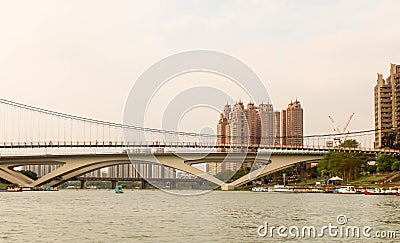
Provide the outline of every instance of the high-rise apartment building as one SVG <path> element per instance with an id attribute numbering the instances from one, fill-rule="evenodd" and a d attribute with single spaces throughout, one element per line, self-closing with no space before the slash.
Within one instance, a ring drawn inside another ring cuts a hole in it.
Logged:
<path id="1" fill-rule="evenodd" d="M 228 119 L 230 115 L 231 110 L 230 105 L 226 104 L 224 108 L 224 111 L 220 113 L 220 118 L 217 125 L 217 137 L 216 141 L 217 145 L 221 147 L 217 148 L 217 151 L 222 152 L 228 152 L 228 148 L 224 148 L 224 146 L 229 146 L 231 141 L 230 142 L 231 137 L 230 134 L 230 127 Z M 216 163 L 207 163 L 206 166 L 206 171 L 210 173 L 211 175 L 215 175 L 219 173 L 220 172 L 227 170 L 223 164 L 215 162 Z M 229 169 L 232 170 L 234 169 Z"/>
<path id="2" fill-rule="evenodd" d="M 299 101 L 298 102 L 297 98 L 295 102 L 290 102 L 286 110 L 282 110 L 282 144 L 290 146 L 303 146 L 303 110 Z"/>
<path id="3" fill-rule="evenodd" d="M 220 115 L 220 119 L 217 126 L 217 146 L 229 146 L 230 142 L 230 126 L 228 120 L 224 114 L 225 113 L 221 113 Z M 220 147 L 219 149 L 218 147 L 218 151 L 223 152 L 227 151 L 227 149 L 225 148 Z"/>
<path id="4" fill-rule="evenodd" d="M 248 134 L 248 141 L 250 146 L 257 146 L 260 144 L 261 136 L 261 124 L 259 112 L 257 108 L 254 104 L 254 103 L 250 102 L 249 104 L 248 102 L 247 108 L 245 111 L 246 119 L 248 127 L 247 126 Z"/>
<path id="5" fill-rule="evenodd" d="M 259 114 L 260 118 L 261 130 L 260 134 L 261 138 L 260 144 L 265 146 L 269 146 L 270 147 L 274 145 L 276 136 L 278 136 L 276 133 L 276 119 L 272 104 L 263 104 L 263 103 L 259 105 Z"/>
<path id="6" fill-rule="evenodd" d="M 99 178 L 104 176 L 105 173 L 104 172 L 102 169 L 98 169 L 93 171 L 92 171 L 84 175 L 84 176 L 89 177 L 95 177 Z"/>
<path id="7" fill-rule="evenodd" d="M 224 107 L 224 109 L 223 114 L 225 118 L 229 121 L 230 119 L 230 114 L 232 110 L 230 105 L 227 103 Z"/>
<path id="8" fill-rule="evenodd" d="M 138 178 L 140 177 L 132 164 L 123 164 L 119 165 L 111 166 L 108 168 L 108 173 L 111 178 Z"/>
<path id="9" fill-rule="evenodd" d="M 108 173 L 109 177 L 122 179 L 137 178 L 143 177 L 146 178 L 176 178 L 176 174 L 175 169 L 169 168 L 161 165 L 157 165 L 148 163 L 135 163 L 135 165 L 131 164 L 124 164 L 112 166 L 108 167 Z"/>
<path id="10" fill-rule="evenodd" d="M 240 101 L 234 105 L 233 108 L 232 112 L 230 114 L 230 118 L 229 122 L 230 126 L 231 144 L 233 146 L 247 146 L 249 142 L 249 134 L 246 117 L 246 112 L 244 108 L 243 102 Z"/>
<path id="11" fill-rule="evenodd" d="M 393 143 L 399 143 L 398 138 L 399 140 L 400 120 L 400 65 L 392 64 L 390 66 L 390 74 L 386 79 L 383 79 L 383 75 L 378 73 L 377 82 L 376 86 L 374 88 L 374 99 L 375 121 L 375 141 L 374 145 L 376 148 L 387 147 L 393 146 Z M 390 134 L 393 134 L 396 141 L 389 141 Z"/>
<path id="12" fill-rule="evenodd" d="M 281 117 L 280 119 L 281 114 L 280 111 L 275 111 L 274 114 L 275 119 L 274 122 L 275 131 L 274 135 L 275 141 L 275 146 L 279 146 L 281 143 L 281 127 L 280 129 L 281 123 Z"/>

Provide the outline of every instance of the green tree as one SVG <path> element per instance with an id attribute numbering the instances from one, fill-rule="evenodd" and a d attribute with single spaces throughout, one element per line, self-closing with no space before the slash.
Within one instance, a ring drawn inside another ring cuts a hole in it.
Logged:
<path id="1" fill-rule="evenodd" d="M 359 175 L 363 167 L 366 167 L 368 158 L 365 154 L 361 153 L 356 153 L 334 152 L 326 153 L 318 164 L 317 170 L 320 174 L 324 173 L 324 176 L 328 175 L 331 177 L 336 175 L 341 176 L 344 180 L 349 181 L 356 179 Z"/>
<path id="2" fill-rule="evenodd" d="M 394 162 L 398 161 L 396 157 L 392 155 L 388 154 L 379 154 L 377 157 L 376 161 L 377 165 L 377 169 L 379 172 L 383 172 L 384 171 L 388 172 L 392 170 L 392 166 Z"/>
<path id="3" fill-rule="evenodd" d="M 359 147 L 360 143 L 353 139 L 348 139 L 350 140 L 346 140 L 340 144 L 340 147 L 349 148 L 355 148 Z"/>
<path id="4" fill-rule="evenodd" d="M 375 165 L 370 165 L 369 167 L 368 165 L 367 171 L 371 173 L 375 173 L 377 170 L 377 166 Z"/>
<path id="5" fill-rule="evenodd" d="M 392 171 L 399 171 L 400 169 L 400 161 L 397 161 L 393 162 L 393 163 L 391 167 Z"/>

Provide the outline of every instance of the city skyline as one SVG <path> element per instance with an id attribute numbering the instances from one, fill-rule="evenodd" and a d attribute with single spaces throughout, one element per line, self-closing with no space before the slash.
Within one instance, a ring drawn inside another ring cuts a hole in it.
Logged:
<path id="1" fill-rule="evenodd" d="M 228 102 L 224 106 L 221 111 L 217 126 L 217 144 L 222 145 L 239 143 L 246 144 L 256 144 L 281 145 L 302 145 L 303 129 L 303 109 L 297 97 L 294 102 L 292 99 L 285 109 L 279 110 L 274 108 L 272 104 L 262 102 L 258 104 L 250 100 L 245 109 L 242 99 L 238 99 L 233 106 L 233 110 Z M 244 139 L 237 138 L 239 134 L 244 134 Z M 229 140 L 233 137 L 241 142 Z M 271 137 L 275 141 L 269 141 Z"/>

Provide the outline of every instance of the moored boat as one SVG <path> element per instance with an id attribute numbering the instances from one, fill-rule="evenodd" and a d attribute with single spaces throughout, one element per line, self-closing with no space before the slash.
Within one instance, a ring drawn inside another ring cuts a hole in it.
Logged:
<path id="1" fill-rule="evenodd" d="M 336 194 L 356 194 L 357 192 L 354 186 L 341 186 L 339 189 L 335 189 L 334 192 Z"/>
<path id="2" fill-rule="evenodd" d="M 294 192 L 293 188 L 291 188 L 287 186 L 279 185 L 275 185 L 273 191 L 276 192 Z"/>
<path id="3" fill-rule="evenodd" d="M 253 187 L 251 190 L 251 191 L 256 192 L 268 192 L 268 189 L 263 187 Z"/>
<path id="4" fill-rule="evenodd" d="M 373 188 L 374 189 L 366 188 L 364 192 L 365 195 L 397 195 L 398 193 L 398 191 L 393 189 Z"/>
<path id="5" fill-rule="evenodd" d="M 22 187 L 7 187 L 6 192 L 22 192 Z"/>
<path id="6" fill-rule="evenodd" d="M 335 189 L 334 187 L 326 187 L 324 191 L 324 193 L 334 193 Z"/>

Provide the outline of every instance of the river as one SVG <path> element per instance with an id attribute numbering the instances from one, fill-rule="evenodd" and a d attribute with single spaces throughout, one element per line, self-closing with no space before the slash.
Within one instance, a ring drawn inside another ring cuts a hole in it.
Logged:
<path id="1" fill-rule="evenodd" d="M 283 237 L 275 233 L 272 237 L 268 235 L 264 237 L 258 235 L 258 228 L 267 222 L 269 226 L 311 226 L 319 227 L 331 224 L 338 225 L 337 219 L 338 215 L 345 215 L 348 219 L 346 226 L 373 227 L 373 231 L 397 231 L 397 238 L 400 238 L 400 197 L 388 196 L 278 193 L 263 193 L 235 191 L 231 192 L 216 191 L 198 196 L 176 196 L 157 190 L 126 190 L 124 194 L 116 194 L 111 190 L 61 190 L 57 192 L 40 192 L 0 193 L 0 241 L 5 242 L 200 242 L 296 242 L 301 240 L 305 242 L 322 241 L 313 237 L 297 238 L 293 236 Z M 322 239 L 326 242 L 367 242 L 391 242 L 395 239 L 359 238 L 347 238 L 333 237 L 326 234 Z"/>

